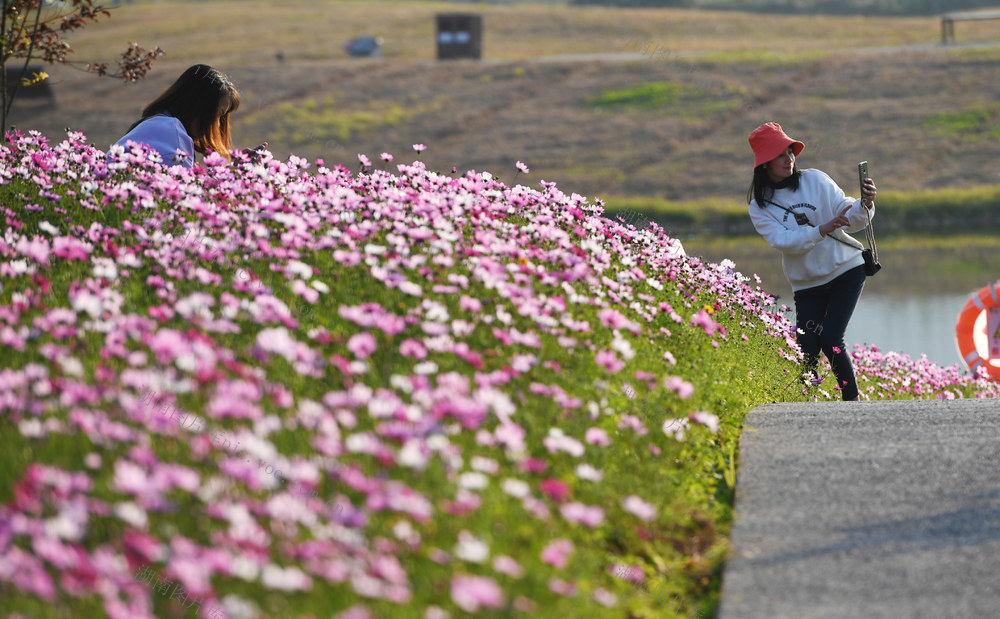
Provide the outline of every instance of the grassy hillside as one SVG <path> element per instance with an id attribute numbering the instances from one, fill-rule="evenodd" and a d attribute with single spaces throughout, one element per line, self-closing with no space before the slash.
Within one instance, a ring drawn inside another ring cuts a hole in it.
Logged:
<path id="1" fill-rule="evenodd" d="M 621 51 L 632 37 L 658 42 L 671 50 L 716 51 L 786 50 L 790 52 L 840 50 L 865 45 L 888 46 L 932 42 L 939 34 L 936 20 L 925 18 L 872 19 L 861 16 L 819 19 L 796 16 L 774 21 L 774 16 L 724 12 L 651 9 L 623 10 L 605 7 L 575 7 L 525 4 L 512 6 L 434 2 L 409 2 L 357 0 L 270 1 L 262 0 L 236 0 L 192 3 L 167 0 L 123 6 L 98 27 L 86 29 L 74 37 L 74 47 L 82 60 L 120 46 L 115 41 L 135 40 L 167 48 L 173 61 L 201 58 L 229 68 L 273 61 L 275 52 L 282 49 L 288 62 L 344 60 L 343 42 L 364 34 L 383 36 L 385 58 L 412 61 L 435 59 L 435 15 L 446 12 L 470 12 L 482 15 L 485 28 L 484 41 L 487 58 L 515 60 L 574 53 L 605 53 Z M 780 25 L 786 34 L 779 40 L 759 36 L 760 32 Z M 190 28 L 191 17 L 198 19 L 199 29 Z M 990 27 L 972 25 L 980 32 L 991 32 Z"/>
<path id="2" fill-rule="evenodd" d="M 268 141 L 273 153 L 352 163 L 360 152 L 374 159 L 383 151 L 402 152 L 417 142 L 430 146 L 423 159 L 435 169 L 509 169 L 521 159 L 533 170 L 522 182 L 554 181 L 590 197 L 644 196 L 687 202 L 708 199 L 740 202 L 748 184 L 750 153 L 745 137 L 758 123 L 775 119 L 808 145 L 801 164 L 826 170 L 846 187 L 852 187 L 856 161 L 867 158 L 883 191 L 937 190 L 996 184 L 1000 141 L 991 138 L 1000 121 L 997 48 L 940 48 L 938 20 L 932 18 L 818 17 L 596 7 L 463 5 L 404 2 L 163 2 L 122 6 L 107 20 L 84 30 L 73 42 L 78 60 L 108 59 L 130 39 L 163 46 L 169 53 L 145 82 L 123 85 L 63 67 L 52 70 L 57 105 L 47 107 L 25 100 L 15 106 L 15 122 L 58 139 L 66 127 L 82 130 L 102 148 L 120 137 L 142 108 L 192 62 L 208 62 L 232 74 L 241 89 L 244 103 L 234 117 L 236 142 L 243 148 Z M 434 14 L 458 8 L 484 14 L 486 55 L 482 62 L 434 62 Z M 373 33 L 385 37 L 385 60 L 348 60 L 341 47 L 350 37 Z M 991 41 L 993 25 L 963 24 L 960 41 Z M 188 25 L 193 17 L 204 27 L 194 32 Z"/>
<path id="3" fill-rule="evenodd" d="M 731 517 L 737 441 L 746 411 L 764 401 L 836 398 L 830 382 L 804 390 L 797 377 L 796 352 L 782 309 L 728 266 L 684 258 L 664 234 L 608 222 L 600 206 L 548 184 L 541 190 L 504 184 L 488 173 L 436 174 L 421 163 L 329 168 L 296 158 L 230 165 L 213 156 L 190 171 L 143 165 L 138 153 L 93 151 L 80 133 L 51 148 L 35 133 L 0 149 L 0 176 L 6 213 L 0 263 L 3 364 L 0 370 L 0 519 L 0 599 L 6 612 L 35 617 L 164 617 L 221 611 L 223 616 L 509 616 L 710 616 L 715 606 Z M 873 398 L 996 396 L 997 385 L 896 355 L 860 349 L 855 352 L 863 394 Z"/>
<path id="4" fill-rule="evenodd" d="M 643 6 L 648 7 L 682 7 L 708 9 L 726 9 L 746 12 L 848 15 L 860 14 L 873 15 L 938 15 L 945 12 L 986 9 L 996 7 L 996 0 L 569 0 L 570 4 L 589 5 L 603 5 L 629 7 Z"/>

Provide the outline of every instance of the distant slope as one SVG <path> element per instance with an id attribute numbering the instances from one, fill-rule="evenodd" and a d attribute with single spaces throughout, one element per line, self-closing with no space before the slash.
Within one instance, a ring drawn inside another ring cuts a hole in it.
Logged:
<path id="1" fill-rule="evenodd" d="M 423 158 L 432 169 L 513 170 L 514 161 L 524 160 L 533 170 L 518 182 L 554 181 L 588 196 L 648 195 L 686 201 L 714 197 L 741 202 L 749 179 L 747 133 L 760 122 L 775 120 L 808 145 L 800 164 L 826 170 L 847 188 L 853 187 L 855 162 L 867 158 L 882 189 L 929 189 L 1000 183 L 995 164 L 1000 155 L 1000 84 L 993 78 L 1000 67 L 1000 50 L 939 47 L 937 19 L 821 18 L 672 10 L 621 10 L 544 6 L 476 6 L 487 24 L 483 62 L 437 62 L 433 60 L 433 14 L 455 4 L 380 3 L 377 17 L 364 2 L 270 3 L 255 2 L 163 3 L 122 8 L 75 42 L 80 59 L 92 59 L 130 38 L 163 45 L 170 54 L 147 81 L 126 86 L 61 67 L 51 69 L 58 107 L 38 108 L 26 100 L 16 105 L 15 122 L 58 139 L 66 126 L 81 130 L 102 147 L 117 139 L 142 108 L 191 62 L 209 62 L 229 72 L 239 84 L 244 102 L 234 117 L 237 145 L 244 148 L 267 140 L 276 156 L 294 154 L 354 166 L 359 152 L 375 160 L 381 151 L 404 152 L 415 142 L 429 146 Z M 378 32 L 387 36 L 385 61 L 347 61 L 338 45 L 351 35 Z M 214 34 L 211 46 L 180 26 L 185 12 L 194 12 Z M 607 54 L 605 61 L 539 62 L 526 58 L 587 53 Z M 779 38 L 760 36 L 772 28 L 787 34 Z M 285 52 L 283 64 L 273 57 L 276 49 Z M 963 37 L 987 36 L 970 29 Z"/>

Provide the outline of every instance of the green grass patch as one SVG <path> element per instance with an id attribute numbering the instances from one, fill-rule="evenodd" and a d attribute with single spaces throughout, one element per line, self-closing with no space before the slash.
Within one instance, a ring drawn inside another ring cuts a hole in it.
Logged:
<path id="1" fill-rule="evenodd" d="M 759 65 L 766 69 L 788 69 L 821 59 L 833 53 L 833 49 L 822 49 L 804 50 L 800 53 L 791 53 L 787 50 L 775 49 L 740 49 L 738 50 L 712 51 L 698 56 L 699 62 L 720 64 L 743 63 L 751 63 Z"/>
<path id="2" fill-rule="evenodd" d="M 589 107 L 604 108 L 622 108 L 653 109 L 675 104 L 680 100 L 682 95 L 686 94 L 698 96 L 702 94 L 702 90 L 689 88 L 678 82 L 653 82 L 640 84 L 624 89 L 607 91 L 600 95 L 588 99 L 586 103 Z"/>
<path id="3" fill-rule="evenodd" d="M 287 141 L 293 145 L 302 145 L 312 142 L 333 140 L 343 142 L 363 137 L 380 128 L 399 125 L 425 113 L 436 111 L 442 108 L 447 98 L 442 96 L 430 101 L 420 101 L 413 98 L 407 103 L 383 100 L 366 101 L 363 109 L 353 109 L 338 105 L 337 95 L 329 95 L 321 99 L 311 98 L 301 102 L 280 104 L 277 108 L 278 122 L 273 134 L 277 140 Z"/>
<path id="4" fill-rule="evenodd" d="M 585 105 L 590 108 L 610 112 L 638 112 L 656 110 L 667 115 L 688 119 L 709 118 L 736 108 L 748 96 L 745 88 L 726 86 L 717 90 L 709 90 L 674 81 L 665 82 L 647 82 L 620 89 L 609 90 L 585 100 Z"/>
<path id="5" fill-rule="evenodd" d="M 978 105 L 967 110 L 941 112 L 930 117 L 923 124 L 924 128 L 934 131 L 937 135 L 942 137 L 957 136 L 964 141 L 975 142 L 995 139 L 1000 136 L 1000 104 L 993 103 Z"/>

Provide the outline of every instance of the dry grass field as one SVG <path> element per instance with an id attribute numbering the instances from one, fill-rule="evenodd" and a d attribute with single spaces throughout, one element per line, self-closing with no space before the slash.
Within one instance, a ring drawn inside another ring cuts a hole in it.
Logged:
<path id="1" fill-rule="evenodd" d="M 989 25 L 962 24 L 959 41 L 979 40 L 978 47 L 940 47 L 936 18 L 792 17 L 715 12 L 534 6 L 490 6 L 403 2 L 141 2 L 113 10 L 113 17 L 88 28 L 71 41 L 79 61 L 109 60 L 131 39 L 169 51 L 145 81 L 127 85 L 60 66 L 49 70 L 58 99 L 53 107 L 26 100 L 15 103 L 14 122 L 20 129 L 36 129 L 57 140 L 69 126 L 103 146 L 118 138 L 146 104 L 191 63 L 207 62 L 231 74 L 242 91 L 243 104 L 234 117 L 237 147 L 268 141 L 275 156 L 297 155 L 356 168 L 360 152 L 377 162 L 382 151 L 409 160 L 414 142 L 429 146 L 421 157 L 432 169 L 489 170 L 510 181 L 518 159 L 532 168 L 516 182 L 557 181 L 562 189 L 594 197 L 642 195 L 681 200 L 715 197 L 741 202 L 748 184 L 750 153 L 745 137 L 758 123 L 774 119 L 807 145 L 801 164 L 826 170 L 846 187 L 853 187 L 856 160 L 868 159 L 881 188 L 903 190 L 997 183 L 1000 154 L 1000 50 L 989 43 Z M 437 12 L 472 10 L 485 16 L 485 58 L 481 61 L 435 61 L 434 16 Z M 346 40 L 366 33 L 385 37 L 385 59 L 349 60 L 341 47 Z"/>

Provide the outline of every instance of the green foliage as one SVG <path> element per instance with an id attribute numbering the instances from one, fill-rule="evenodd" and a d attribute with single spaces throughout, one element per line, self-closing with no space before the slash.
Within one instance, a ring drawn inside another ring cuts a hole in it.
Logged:
<path id="1" fill-rule="evenodd" d="M 877 227 L 880 236 L 909 235 L 924 233 L 975 234 L 1000 226 L 1000 184 L 911 191 L 881 190 L 876 203 L 880 218 Z M 756 235 L 747 213 L 747 204 L 739 199 L 728 200 L 717 198 L 692 201 L 677 201 L 654 197 L 613 196 L 606 198 L 606 216 L 612 218 L 617 214 L 629 210 L 643 214 L 646 219 L 657 223 L 674 236 L 719 235 L 728 237 Z"/>

